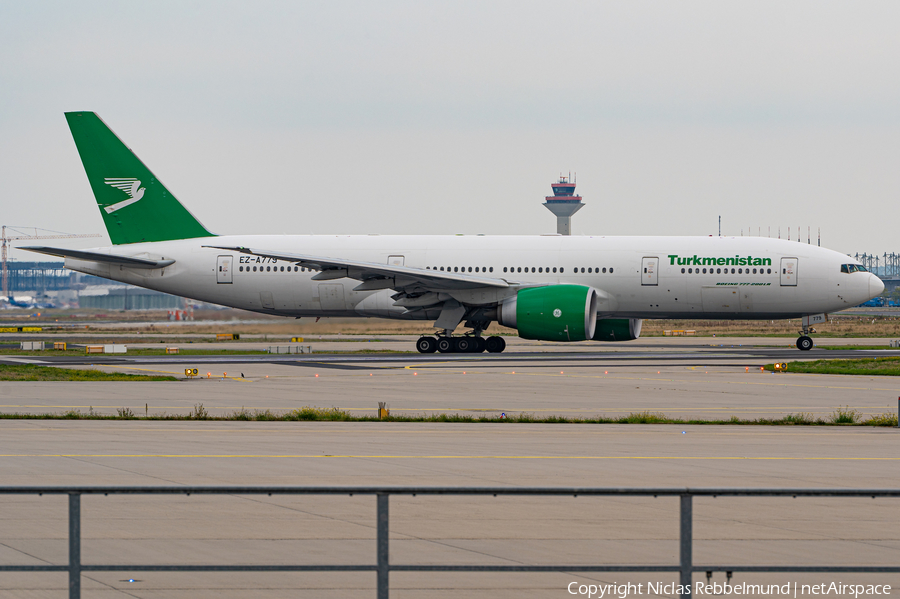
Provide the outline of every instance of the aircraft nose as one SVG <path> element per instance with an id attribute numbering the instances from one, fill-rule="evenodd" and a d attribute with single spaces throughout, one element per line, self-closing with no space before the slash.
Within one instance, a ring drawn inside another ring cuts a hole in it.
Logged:
<path id="1" fill-rule="evenodd" d="M 870 274 L 869 283 L 869 293 L 870 297 L 876 297 L 880 295 L 883 291 L 885 287 L 883 281 L 874 274 Z"/>

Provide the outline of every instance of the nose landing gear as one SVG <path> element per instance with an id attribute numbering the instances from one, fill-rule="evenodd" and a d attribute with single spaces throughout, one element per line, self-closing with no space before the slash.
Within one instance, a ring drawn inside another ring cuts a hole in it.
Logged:
<path id="1" fill-rule="evenodd" d="M 802 351 L 807 351 L 812 349 L 814 345 L 813 339 L 808 335 L 816 332 L 815 328 L 805 326 L 799 333 L 800 335 L 796 343 L 797 348 Z"/>

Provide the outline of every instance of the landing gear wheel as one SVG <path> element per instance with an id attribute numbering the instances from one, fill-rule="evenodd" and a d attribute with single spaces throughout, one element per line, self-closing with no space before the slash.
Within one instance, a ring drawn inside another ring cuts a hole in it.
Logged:
<path id="1" fill-rule="evenodd" d="M 803 351 L 811 350 L 814 344 L 813 339 L 808 336 L 803 335 L 799 338 L 796 343 L 797 348 Z"/>
<path id="2" fill-rule="evenodd" d="M 474 351 L 475 343 L 471 337 L 460 337 L 456 339 L 456 351 L 463 353 L 470 353 Z"/>
<path id="3" fill-rule="evenodd" d="M 417 340 L 416 346 L 417 350 L 421 353 L 426 354 L 434 353 L 437 349 L 438 341 L 433 337 L 423 336 Z"/>
<path id="4" fill-rule="evenodd" d="M 456 339 L 449 337 L 440 337 L 437 341 L 437 351 L 441 353 L 453 353 L 456 349 Z"/>
<path id="5" fill-rule="evenodd" d="M 475 345 L 473 352 L 475 353 L 481 353 L 485 351 L 486 342 L 484 338 L 480 337 L 474 337 Z"/>
<path id="6" fill-rule="evenodd" d="M 485 349 L 490 353 L 499 353 L 503 352 L 506 346 L 506 342 L 502 337 L 496 336 L 490 336 L 485 341 Z"/>

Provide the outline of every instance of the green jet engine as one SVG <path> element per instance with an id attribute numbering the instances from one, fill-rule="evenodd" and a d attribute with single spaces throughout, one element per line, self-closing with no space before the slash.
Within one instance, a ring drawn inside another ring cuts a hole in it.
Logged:
<path id="1" fill-rule="evenodd" d="M 636 339 L 640 336 L 642 325 L 642 319 L 613 319 L 601 319 L 597 321 L 595 333 L 591 338 L 596 341 L 627 341 Z"/>
<path id="2" fill-rule="evenodd" d="M 549 286 L 525 289 L 518 292 L 517 296 L 506 299 L 498 308 L 498 321 L 501 325 L 517 329 L 520 337 L 526 339 L 548 341 L 580 341 L 594 338 L 597 321 L 597 311 L 598 297 L 595 289 L 586 286 L 561 284 Z"/>

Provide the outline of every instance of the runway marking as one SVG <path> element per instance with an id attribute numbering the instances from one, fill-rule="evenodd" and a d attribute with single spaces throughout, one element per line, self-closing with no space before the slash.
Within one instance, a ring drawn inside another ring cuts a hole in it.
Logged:
<path id="1" fill-rule="evenodd" d="M 814 461 L 900 461 L 900 457 L 793 457 L 775 456 L 771 457 L 761 456 L 536 456 L 496 455 L 367 455 L 342 454 L 0 454 L 0 458 L 46 457 L 79 458 L 255 458 L 278 459 L 302 459 L 325 458 L 356 459 L 452 459 L 462 460 L 469 459 L 479 460 L 488 459 L 511 460 L 690 460 L 719 461 L 723 460 Z"/>
<path id="2" fill-rule="evenodd" d="M 19 363 L 24 364 L 49 364 L 49 362 L 42 360 L 21 358 L 5 357 L 0 360 L 0 361 L 7 362 Z"/>

